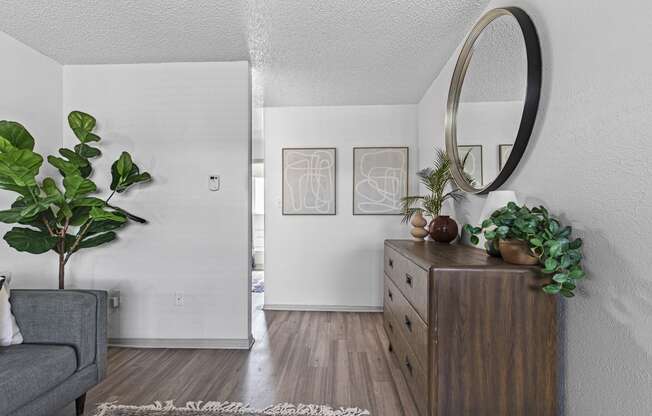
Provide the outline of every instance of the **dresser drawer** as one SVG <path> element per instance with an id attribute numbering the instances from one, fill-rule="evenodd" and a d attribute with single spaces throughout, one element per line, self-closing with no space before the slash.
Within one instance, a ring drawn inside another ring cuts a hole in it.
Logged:
<path id="1" fill-rule="evenodd" d="M 385 246 L 384 270 L 387 276 L 389 276 L 421 317 L 424 322 L 428 322 L 428 307 L 429 285 L 428 271 L 423 269 L 411 261 L 388 246 Z"/>
<path id="2" fill-rule="evenodd" d="M 426 366 L 428 362 L 428 327 L 410 304 L 401 293 L 393 282 L 385 275 L 385 305 L 388 305 L 394 319 L 403 337 L 421 365 Z"/>
<path id="3" fill-rule="evenodd" d="M 428 415 L 427 378 L 426 373 L 423 368 L 417 361 L 414 355 L 408 347 L 399 331 L 396 330 L 397 324 L 390 312 L 386 310 L 384 323 L 390 344 L 390 350 L 406 381 L 407 386 L 419 411 L 422 416 Z"/>

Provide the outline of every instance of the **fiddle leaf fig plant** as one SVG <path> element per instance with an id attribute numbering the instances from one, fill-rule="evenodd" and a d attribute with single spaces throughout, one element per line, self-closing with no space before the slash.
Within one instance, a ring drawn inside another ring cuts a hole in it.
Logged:
<path id="1" fill-rule="evenodd" d="M 514 239 L 526 242 L 532 254 L 538 258 L 544 273 L 550 277 L 552 282 L 543 286 L 542 290 L 548 294 L 559 294 L 566 297 L 573 297 L 577 282 L 585 277 L 585 273 L 581 265 L 582 255 L 582 240 L 578 238 L 572 239 L 572 228 L 568 226 L 563 226 L 559 220 L 551 216 L 544 206 L 535 207 L 531 209 L 524 205 L 519 207 L 515 202 L 509 202 L 506 206 L 494 211 L 491 216 L 483 221 L 480 228 L 466 224 L 463 229 L 470 234 L 470 239 L 473 244 L 479 244 L 478 235 L 482 233 L 487 241 L 506 240 Z"/>
<path id="2" fill-rule="evenodd" d="M 99 189 L 90 177 L 93 172 L 91 160 L 103 154 L 96 144 L 102 139 L 95 133 L 96 119 L 91 115 L 78 111 L 72 111 L 68 117 L 68 123 L 79 142 L 73 149 L 59 148 L 59 156 L 49 155 L 46 160 L 61 174 L 60 180 L 48 176 L 39 181 L 38 176 L 44 160 L 42 156 L 34 151 L 34 139 L 24 126 L 14 121 L 0 121 L 0 188 L 18 194 L 10 208 L 0 211 L 0 222 L 17 225 L 4 235 L 4 239 L 13 249 L 33 254 L 40 254 L 52 251 L 57 254 L 59 261 L 59 288 L 63 289 L 65 285 L 65 267 L 71 256 L 80 250 L 96 247 L 117 239 L 117 231 L 125 226 L 129 220 L 144 223 L 148 221 L 109 203 L 114 194 L 124 192 L 134 185 L 152 180 L 148 172 L 141 172 L 128 153 L 124 151 L 111 167 L 111 177 L 110 194 L 104 198 L 94 196 Z"/>

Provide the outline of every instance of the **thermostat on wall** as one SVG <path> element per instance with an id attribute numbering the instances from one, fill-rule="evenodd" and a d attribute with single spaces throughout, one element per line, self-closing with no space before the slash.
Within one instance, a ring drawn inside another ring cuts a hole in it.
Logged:
<path id="1" fill-rule="evenodd" d="M 209 177 L 208 186 L 210 191 L 219 191 L 221 186 L 221 180 L 219 175 L 210 175 Z"/>

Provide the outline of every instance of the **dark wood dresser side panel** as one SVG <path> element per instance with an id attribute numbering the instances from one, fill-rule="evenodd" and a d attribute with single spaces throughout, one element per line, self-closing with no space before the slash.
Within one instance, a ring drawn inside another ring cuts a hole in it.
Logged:
<path id="1" fill-rule="evenodd" d="M 436 369 L 437 393 L 431 395 L 431 415 L 482 416 L 554 416 L 556 412 L 556 335 L 556 299 L 541 292 L 534 272 L 528 269 L 490 268 L 486 269 L 453 269 L 436 271 L 435 286 L 437 317 L 436 353 L 431 358 Z"/>

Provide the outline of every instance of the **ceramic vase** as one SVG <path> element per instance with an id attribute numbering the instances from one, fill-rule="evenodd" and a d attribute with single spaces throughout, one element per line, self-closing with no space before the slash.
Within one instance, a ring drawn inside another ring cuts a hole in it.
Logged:
<path id="1" fill-rule="evenodd" d="M 413 227 L 411 230 L 411 235 L 417 240 L 423 241 L 429 233 L 425 228 L 427 222 L 423 216 L 421 212 L 416 212 L 412 217 L 410 222 Z"/>
<path id="2" fill-rule="evenodd" d="M 440 215 L 431 221 L 429 229 L 429 233 L 431 238 L 436 241 L 442 243 L 449 243 L 453 241 L 458 235 L 458 228 L 457 224 L 453 219 L 448 216 Z"/>

